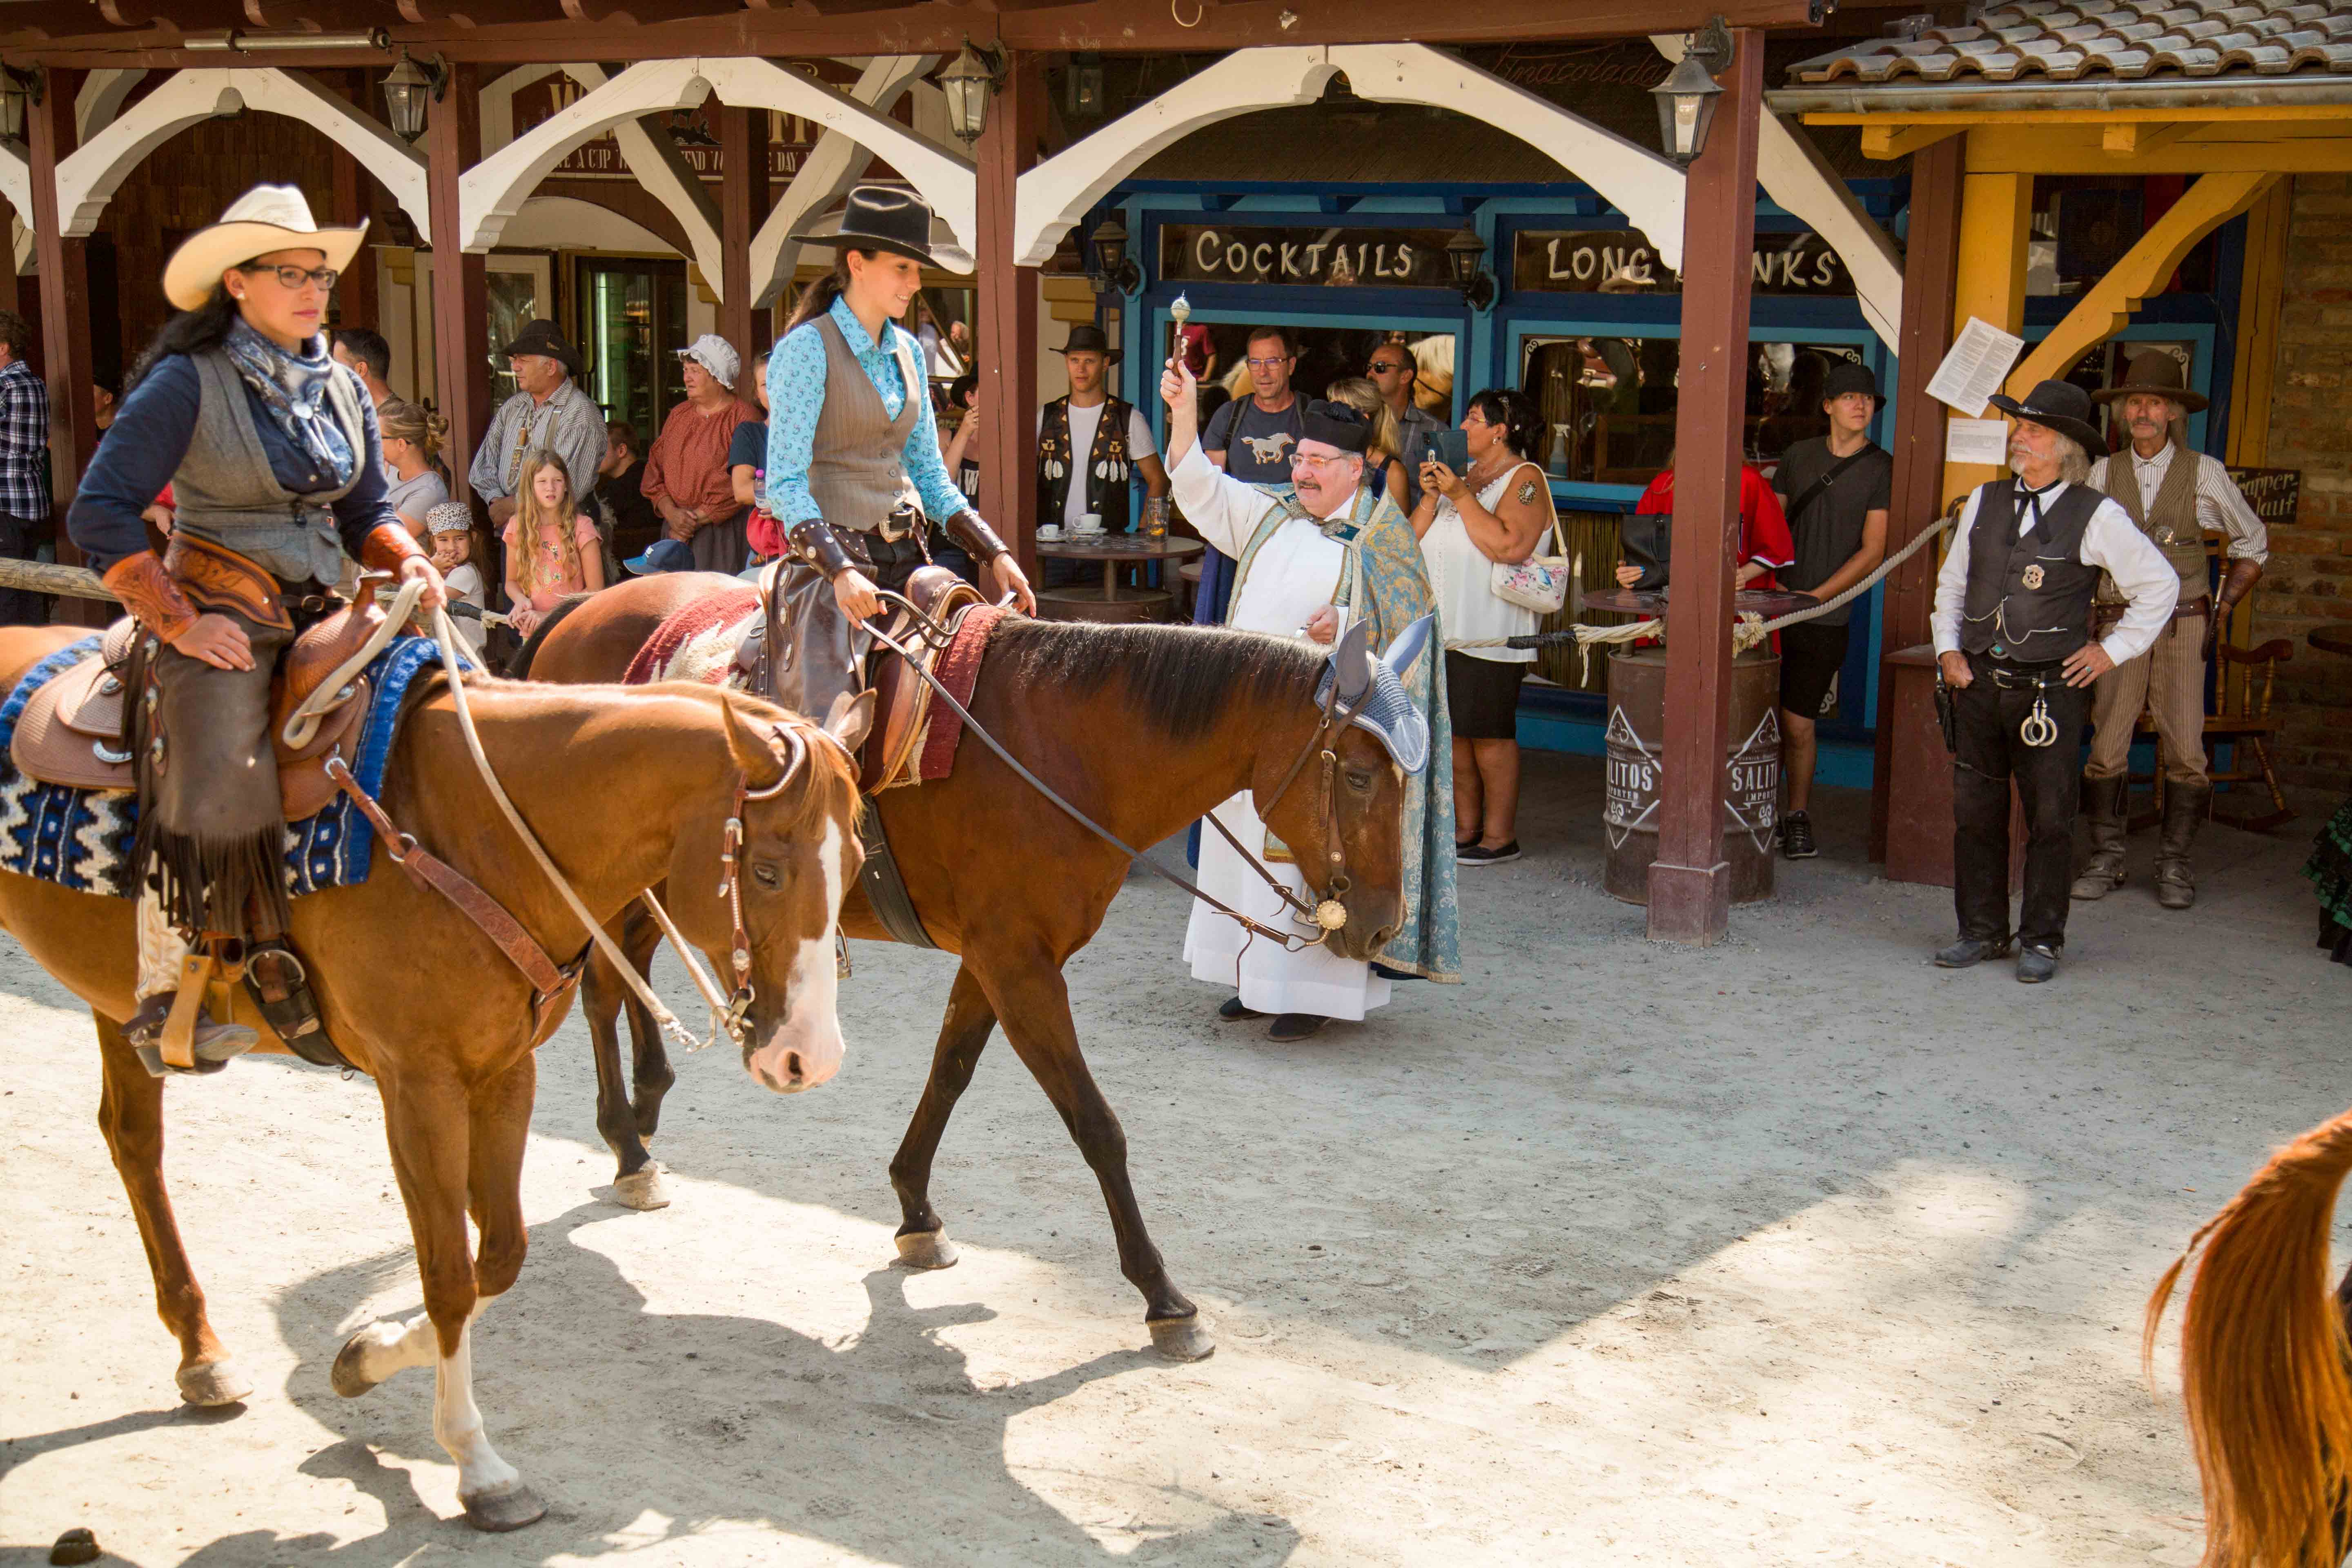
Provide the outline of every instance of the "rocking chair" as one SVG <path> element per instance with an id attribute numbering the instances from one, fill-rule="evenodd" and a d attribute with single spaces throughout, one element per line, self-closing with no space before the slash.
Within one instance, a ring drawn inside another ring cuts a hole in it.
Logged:
<path id="1" fill-rule="evenodd" d="M 2203 737 L 2212 784 L 2261 783 L 2268 789 L 2272 809 L 2266 812 L 2223 812 L 2218 787 L 2207 812 L 2212 820 L 2252 832 L 2266 832 L 2294 819 L 2297 814 L 2286 804 L 2273 768 L 2268 742 L 2279 725 L 2269 714 L 2277 665 L 2292 660 L 2293 644 L 2286 639 L 2275 638 L 2248 650 L 2223 641 L 2216 644 L 2218 711 L 2205 717 Z M 2151 808 L 2130 816 L 2131 830 L 2156 826 L 2162 818 L 2165 785 L 2159 759 L 2152 775 L 2132 775 L 2133 786 L 2146 781 L 2151 789 Z M 2153 719 L 2144 710 L 2135 729 L 2135 739 L 2156 736 Z M 2217 742 L 2231 744 L 2233 767 L 2226 771 L 2217 766 Z M 2244 765 L 2250 752 L 2254 766 Z"/>

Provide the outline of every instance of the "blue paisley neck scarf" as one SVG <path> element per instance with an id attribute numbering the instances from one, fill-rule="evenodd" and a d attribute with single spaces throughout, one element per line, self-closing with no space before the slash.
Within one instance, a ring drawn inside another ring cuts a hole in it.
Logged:
<path id="1" fill-rule="evenodd" d="M 240 320 L 232 324 L 223 346 L 248 389 L 262 402 L 277 426 L 340 487 L 350 482 L 356 460 L 352 446 L 325 399 L 336 366 L 327 352 L 325 333 L 308 341 L 299 354 L 286 351 Z"/>

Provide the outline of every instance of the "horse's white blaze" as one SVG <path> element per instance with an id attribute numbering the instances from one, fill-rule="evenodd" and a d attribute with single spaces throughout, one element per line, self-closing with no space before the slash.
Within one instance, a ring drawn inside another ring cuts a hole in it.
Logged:
<path id="1" fill-rule="evenodd" d="M 789 1011 L 773 1036 L 749 1054 L 746 1066 L 757 1080 L 777 1092 L 795 1092 L 823 1084 L 838 1071 L 845 1050 L 837 1017 L 838 980 L 835 960 L 835 936 L 846 878 L 847 840 L 839 823 L 828 822 L 820 855 L 825 880 L 824 896 L 828 919 L 821 934 L 800 942 L 789 974 Z M 787 1068 L 788 1058 L 797 1058 L 799 1075 L 796 1080 Z"/>
<path id="2" fill-rule="evenodd" d="M 352 1343 L 358 1347 L 360 1369 L 370 1384 L 377 1384 L 404 1369 L 434 1364 L 438 1355 L 436 1336 L 428 1313 L 420 1312 L 404 1321 L 385 1319 L 368 1325 L 352 1337 Z"/>
<path id="3" fill-rule="evenodd" d="M 471 1381 L 470 1332 L 472 1321 L 478 1316 L 482 1306 L 478 1302 L 460 1332 L 454 1353 L 437 1360 L 434 1427 L 436 1437 L 459 1469 L 458 1495 L 465 1500 L 510 1491 L 520 1480 L 519 1472 L 496 1453 L 486 1436 L 482 1417 L 474 1399 Z"/>

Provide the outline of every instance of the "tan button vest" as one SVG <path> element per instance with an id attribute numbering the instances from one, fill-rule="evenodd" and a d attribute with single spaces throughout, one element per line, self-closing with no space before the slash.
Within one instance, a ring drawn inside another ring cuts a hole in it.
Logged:
<path id="1" fill-rule="evenodd" d="M 902 505 L 920 506 L 919 492 L 904 467 L 903 450 L 916 426 L 928 386 L 903 339 L 891 333 L 907 396 L 896 419 L 887 413 L 881 395 L 829 313 L 815 323 L 827 357 L 825 395 L 814 432 L 808 486 L 824 521 L 831 528 L 873 531 Z"/>
<path id="2" fill-rule="evenodd" d="M 2181 604 L 2209 593 L 2207 558 L 2197 511 L 2197 455 L 2177 446 L 2152 506 L 2143 509 L 2132 453 L 2127 446 L 2108 458 L 2105 489 L 2179 574 Z M 2101 603 L 2120 604 L 2125 598 L 2108 575 L 2102 572 L 2099 595 Z"/>

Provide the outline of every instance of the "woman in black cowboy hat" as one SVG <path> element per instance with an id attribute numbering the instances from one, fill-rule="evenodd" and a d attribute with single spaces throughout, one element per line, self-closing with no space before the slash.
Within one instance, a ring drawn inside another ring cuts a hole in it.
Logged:
<path id="1" fill-rule="evenodd" d="M 898 589 L 921 563 L 926 517 L 940 522 L 1024 612 L 1034 612 L 1029 584 L 1006 546 L 970 506 L 941 462 L 919 343 L 901 325 L 927 265 L 945 265 L 931 239 L 931 210 L 918 197 L 887 186 L 855 187 L 837 226 L 823 224 L 792 237 L 837 248 L 835 268 L 805 291 L 771 359 L 768 374 L 772 419 L 766 474 L 770 506 L 785 530 L 789 548 L 779 616 L 794 655 L 782 660 L 778 699 L 803 712 L 823 715 L 835 696 L 853 689 L 853 665 L 862 644 L 852 628 L 881 608 L 877 588 Z"/>

